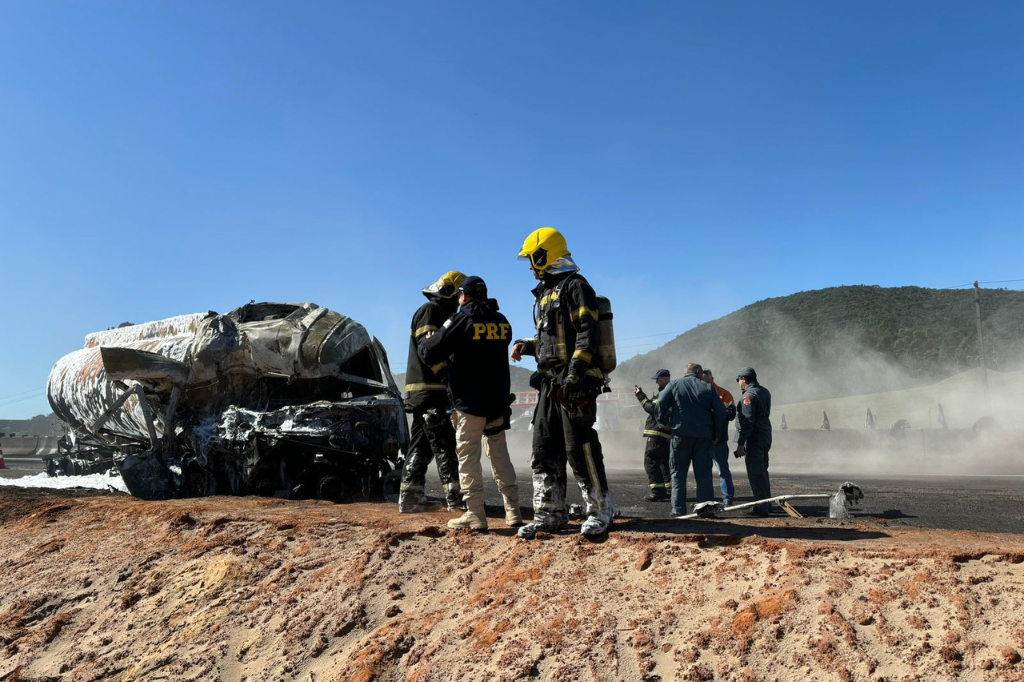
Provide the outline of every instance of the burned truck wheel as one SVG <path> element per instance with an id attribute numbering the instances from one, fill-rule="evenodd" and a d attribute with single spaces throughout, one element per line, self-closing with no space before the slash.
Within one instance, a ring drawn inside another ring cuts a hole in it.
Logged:
<path id="1" fill-rule="evenodd" d="M 154 451 L 146 451 L 141 453 L 129 454 L 115 458 L 115 463 L 130 494 L 148 500 L 163 500 L 172 499 L 179 496 L 180 488 L 180 480 Z"/>
<path id="2" fill-rule="evenodd" d="M 341 479 L 335 476 L 325 476 L 319 482 L 317 486 L 317 498 L 325 501 L 340 502 L 345 499 L 346 488 Z"/>

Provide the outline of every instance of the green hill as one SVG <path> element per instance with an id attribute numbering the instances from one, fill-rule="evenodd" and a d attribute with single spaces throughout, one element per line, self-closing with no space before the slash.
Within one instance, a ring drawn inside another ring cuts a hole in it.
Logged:
<path id="1" fill-rule="evenodd" d="M 688 331 L 658 349 L 623 362 L 613 375 L 614 385 L 650 384 L 649 377 L 660 367 L 668 367 L 677 377 L 689 361 L 714 368 L 718 382 L 730 390 L 735 390 L 734 375 L 741 366 L 755 366 L 763 383 L 771 389 L 778 404 L 905 389 L 931 384 L 979 365 L 974 290 L 941 290 L 912 287 L 845 286 L 804 292 L 760 301 Z M 987 367 L 1003 372 L 1024 369 L 1024 292 L 984 289 L 981 296 Z"/>

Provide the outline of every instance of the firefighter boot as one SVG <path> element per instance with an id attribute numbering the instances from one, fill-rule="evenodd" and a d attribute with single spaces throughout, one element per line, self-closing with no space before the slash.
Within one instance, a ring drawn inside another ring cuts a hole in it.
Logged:
<path id="1" fill-rule="evenodd" d="M 597 499 L 590 499 L 597 496 L 588 496 L 588 517 L 581 526 L 581 533 L 585 536 L 592 537 L 601 535 L 607 532 L 611 524 L 614 513 L 614 506 L 611 501 L 610 495 L 606 492 Z"/>
<path id="2" fill-rule="evenodd" d="M 447 509 L 450 513 L 461 510 L 464 511 L 468 508 L 462 498 L 462 493 L 458 482 L 452 482 L 444 486 L 446 499 Z"/>
<path id="3" fill-rule="evenodd" d="M 436 510 L 440 507 L 440 502 L 435 500 L 428 499 L 422 491 L 413 491 L 407 490 L 400 492 L 399 501 L 399 513 L 418 513 Z"/>
<path id="4" fill-rule="evenodd" d="M 488 529 L 488 525 L 484 503 L 482 498 L 475 498 L 467 502 L 468 509 L 462 516 L 449 520 L 447 524 L 448 528 L 454 530 L 462 530 L 485 531 Z"/>
<path id="5" fill-rule="evenodd" d="M 557 533 L 564 529 L 568 526 L 568 519 L 564 511 L 563 512 L 539 513 L 535 512 L 535 516 L 533 521 L 520 527 L 517 532 L 519 537 L 525 539 L 533 539 L 538 532 Z"/>

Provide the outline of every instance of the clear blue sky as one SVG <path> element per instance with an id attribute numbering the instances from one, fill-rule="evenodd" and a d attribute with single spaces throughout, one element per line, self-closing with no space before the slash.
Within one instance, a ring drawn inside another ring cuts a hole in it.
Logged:
<path id="1" fill-rule="evenodd" d="M 0 418 L 19 418 L 50 411 L 42 393 L 50 366 L 93 330 L 210 309 L 224 312 L 252 300 L 314 301 L 360 320 L 386 344 L 397 371 L 404 368 L 410 315 L 423 300 L 419 290 L 453 267 L 486 278 L 518 332 L 529 332 L 531 275 L 515 255 L 527 233 L 546 224 L 562 229 L 584 273 L 614 303 L 621 356 L 649 350 L 681 331 L 763 298 L 840 284 L 948 286 L 1024 277 L 1024 2 L 366 2 L 52 2 L 25 0 L 0 3 L 0 286 L 5 311 L 0 338 Z"/>

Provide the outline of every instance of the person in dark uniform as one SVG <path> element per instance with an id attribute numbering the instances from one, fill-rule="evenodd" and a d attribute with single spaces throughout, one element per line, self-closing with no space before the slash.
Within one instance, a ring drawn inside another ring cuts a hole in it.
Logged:
<path id="1" fill-rule="evenodd" d="M 770 482 L 768 470 L 769 462 L 769 453 L 772 443 L 772 426 L 770 421 L 771 403 L 771 393 L 758 383 L 756 371 L 751 367 L 743 367 L 737 375 L 736 379 L 742 392 L 737 418 L 738 422 L 735 456 L 744 458 L 749 482 L 755 501 L 771 498 Z M 749 516 L 769 516 L 771 508 L 771 503 L 766 503 L 750 509 Z"/>
<path id="2" fill-rule="evenodd" d="M 672 435 L 671 428 L 658 423 L 656 401 L 649 399 L 639 386 L 635 386 L 634 392 L 643 410 L 648 414 L 643 433 L 646 440 L 644 455 L 644 468 L 649 481 L 650 493 L 647 498 L 650 501 L 670 501 L 672 487 L 669 462 L 669 443 Z M 668 369 L 659 369 L 651 379 L 656 381 L 657 387 L 656 397 L 672 379 Z"/>
<path id="3" fill-rule="evenodd" d="M 509 455 L 505 435 L 511 413 L 511 386 L 507 351 L 512 339 L 511 325 L 499 311 L 497 301 L 487 297 L 486 285 L 480 277 L 469 276 L 461 283 L 459 296 L 460 310 L 446 322 L 438 332 L 419 345 L 420 357 L 429 364 L 449 359 L 448 384 L 453 405 L 460 481 L 467 510 L 462 517 L 450 520 L 447 525 L 452 529 L 487 530 L 488 526 L 484 503 L 481 446 L 482 441 L 506 509 L 506 525 L 522 526 L 515 471 Z"/>
<path id="4" fill-rule="evenodd" d="M 539 531 L 557 531 L 567 527 L 566 494 L 567 481 L 566 462 L 570 465 L 583 494 L 587 517 L 581 528 L 582 535 L 600 535 L 608 530 L 615 512 L 608 488 L 600 441 L 593 426 L 596 420 L 596 399 L 604 384 L 604 373 L 591 363 L 597 357 L 600 340 L 596 294 L 571 257 L 565 239 L 557 230 L 547 227 L 530 233 L 518 257 L 530 262 L 531 270 L 540 283 L 534 290 L 536 338 L 517 340 L 513 345 L 511 357 L 516 362 L 524 355 L 534 355 L 537 361 L 537 369 L 530 384 L 540 392 L 533 422 L 532 460 L 534 499 L 534 520 L 519 529 L 519 537 L 530 539 Z"/>
<path id="5" fill-rule="evenodd" d="M 435 459 L 449 510 L 453 511 L 462 504 L 459 482 L 454 428 L 449 413 L 451 406 L 445 382 L 448 368 L 445 360 L 429 365 L 421 359 L 418 349 L 419 344 L 436 332 L 457 310 L 458 287 L 466 277 L 462 272 L 453 271 L 445 273 L 437 282 L 421 291 L 428 300 L 417 310 L 412 319 L 406 379 L 406 410 L 412 414 L 409 451 L 404 464 L 399 500 L 399 513 L 421 512 L 440 505 L 429 499 L 424 494 L 425 476 L 431 459 Z"/>

